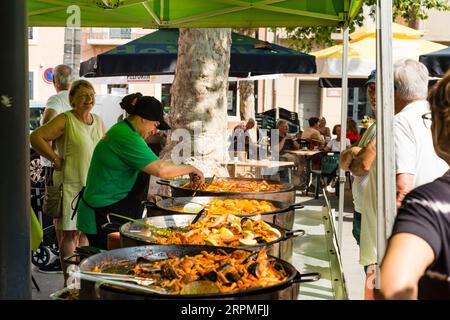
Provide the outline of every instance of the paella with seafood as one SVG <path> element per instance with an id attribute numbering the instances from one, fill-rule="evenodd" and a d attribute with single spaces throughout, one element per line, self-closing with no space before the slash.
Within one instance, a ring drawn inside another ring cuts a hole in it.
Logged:
<path id="1" fill-rule="evenodd" d="M 96 266 L 90 271 L 95 272 L 133 275 L 142 279 L 146 279 L 154 285 L 164 288 L 170 294 L 189 294 L 189 286 L 193 284 L 200 284 L 205 283 L 208 290 L 212 288 L 218 292 L 225 293 L 272 286 L 287 280 L 287 273 L 282 264 L 275 259 L 269 257 L 265 250 L 255 252 L 236 250 L 230 253 L 219 249 L 214 252 L 203 251 L 198 255 L 179 257 L 170 257 L 164 260 L 150 261 L 141 256 L 135 261 L 120 261 L 110 265 Z"/>

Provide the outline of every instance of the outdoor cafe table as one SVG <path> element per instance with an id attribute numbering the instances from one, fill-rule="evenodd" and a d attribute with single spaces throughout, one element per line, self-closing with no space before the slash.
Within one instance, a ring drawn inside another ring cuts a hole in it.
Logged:
<path id="1" fill-rule="evenodd" d="M 302 171 L 300 173 L 303 177 L 303 179 L 305 188 L 309 187 L 311 183 L 309 176 L 310 175 L 309 166 L 310 157 L 323 151 L 320 150 L 291 150 L 287 152 L 297 156 L 305 159 L 305 163 L 304 161 L 305 166 L 303 168 L 299 168 L 297 169 Z"/>
<path id="2" fill-rule="evenodd" d="M 255 169 L 255 178 L 261 178 L 266 173 L 268 169 L 273 169 L 282 167 L 286 167 L 291 168 L 295 165 L 294 162 L 283 161 L 261 160 L 249 160 L 245 161 L 240 161 L 226 162 L 222 165 L 226 165 L 228 170 L 231 177 L 236 177 L 238 167 L 248 168 Z M 290 171 L 289 169 L 289 182 L 290 180 Z"/>
<path id="3" fill-rule="evenodd" d="M 300 156 L 309 157 L 314 155 L 320 152 L 323 152 L 320 150 L 291 150 L 287 152 L 290 153 Z"/>

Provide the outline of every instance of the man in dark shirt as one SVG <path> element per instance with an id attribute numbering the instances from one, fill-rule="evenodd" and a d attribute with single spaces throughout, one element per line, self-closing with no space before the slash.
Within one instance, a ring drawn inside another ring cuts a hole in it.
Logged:
<path id="1" fill-rule="evenodd" d="M 416 188 L 405 197 L 398 212 L 389 245 L 381 266 L 381 294 L 388 299 L 450 299 L 450 170 L 441 177 L 432 182 Z M 432 120 L 431 127 L 432 131 L 434 148 L 438 156 L 450 164 L 450 72 L 437 84 L 428 97 L 432 112 L 423 115 L 424 122 Z"/>
<path id="2" fill-rule="evenodd" d="M 408 298 L 431 299 L 450 299 L 450 283 L 448 278 L 450 274 L 450 171 L 445 175 L 431 183 L 418 187 L 406 197 L 398 213 L 387 253 L 383 262 L 381 272 L 382 289 L 386 297 L 397 299 Z"/>
<path id="3" fill-rule="evenodd" d="M 279 120 L 277 123 L 277 127 L 279 131 L 279 153 L 280 155 L 290 150 L 297 150 L 300 148 L 299 144 L 295 141 L 294 141 L 292 136 L 288 133 L 288 123 L 284 120 Z"/>

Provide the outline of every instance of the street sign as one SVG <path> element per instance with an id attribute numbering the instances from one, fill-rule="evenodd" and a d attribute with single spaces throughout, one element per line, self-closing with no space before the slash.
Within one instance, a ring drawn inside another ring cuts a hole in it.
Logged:
<path id="1" fill-rule="evenodd" d="M 53 83 L 53 68 L 48 68 L 44 71 L 43 75 L 43 79 L 46 83 L 51 84 Z"/>

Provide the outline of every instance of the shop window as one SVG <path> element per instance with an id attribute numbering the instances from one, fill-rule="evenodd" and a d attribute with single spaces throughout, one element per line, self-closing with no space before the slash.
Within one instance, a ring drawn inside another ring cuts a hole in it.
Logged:
<path id="1" fill-rule="evenodd" d="M 230 82 L 228 83 L 227 100 L 227 115 L 230 116 L 237 116 L 237 82 Z"/>
<path id="2" fill-rule="evenodd" d="M 107 92 L 108 94 L 117 95 L 127 95 L 129 91 L 129 89 L 128 84 L 108 84 L 107 87 Z"/>
<path id="3" fill-rule="evenodd" d="M 109 35 L 110 39 L 131 39 L 131 28 L 110 28 L 109 31 Z"/>
<path id="4" fill-rule="evenodd" d="M 348 92 L 349 92 L 348 97 L 348 117 L 354 119 L 359 125 L 364 116 L 371 116 L 372 114 L 369 102 L 367 98 L 366 88 L 364 86 L 359 88 L 350 88 Z"/>

